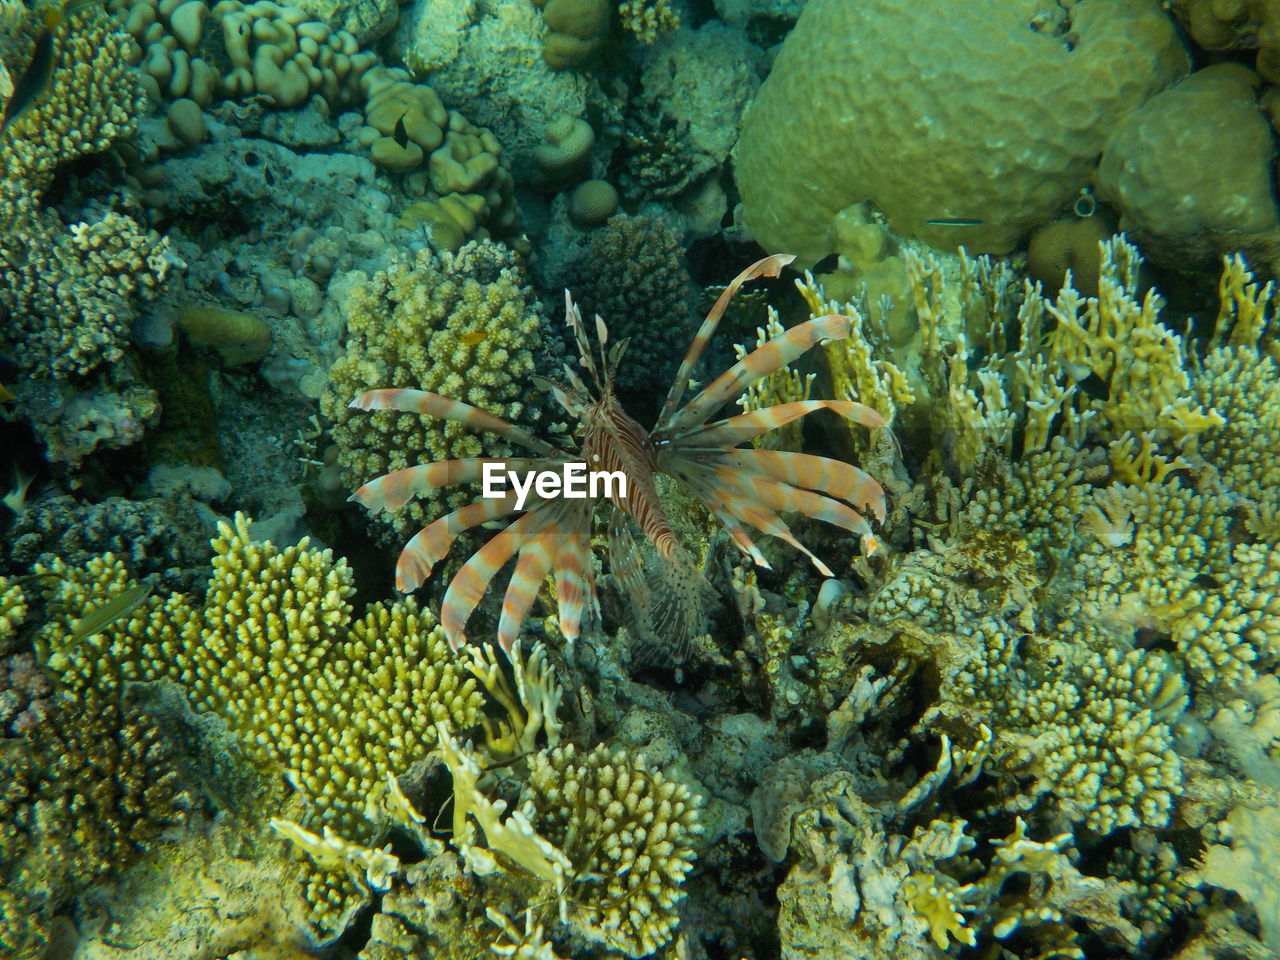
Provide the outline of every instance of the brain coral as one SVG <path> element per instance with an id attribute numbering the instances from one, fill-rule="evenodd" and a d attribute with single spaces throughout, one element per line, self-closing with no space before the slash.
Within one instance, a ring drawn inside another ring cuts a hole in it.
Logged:
<path id="1" fill-rule="evenodd" d="M 1086 0 L 1048 16 L 1036 0 L 1003 0 L 981 4 L 958 0 L 906 5 L 892 0 L 811 0 L 783 45 L 773 71 L 746 114 L 735 160 L 745 223 L 766 250 L 795 252 L 806 263 L 832 252 L 831 221 L 845 206 L 870 200 L 887 215 L 894 230 L 944 247 L 962 243 L 971 251 L 1006 253 L 1024 234 L 1066 206 L 1087 183 L 1108 132 L 1133 109 L 1187 71 L 1188 60 L 1169 18 L 1150 0 Z M 983 224 L 963 227 L 929 225 L 927 221 L 945 218 L 979 218 Z"/>

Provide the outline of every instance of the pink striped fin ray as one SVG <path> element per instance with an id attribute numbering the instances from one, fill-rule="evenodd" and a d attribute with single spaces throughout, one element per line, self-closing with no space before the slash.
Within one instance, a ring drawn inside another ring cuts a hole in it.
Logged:
<path id="1" fill-rule="evenodd" d="M 755 473 L 734 465 L 725 465 L 714 469 L 723 485 L 736 489 L 748 497 L 753 497 L 779 513 L 794 512 L 838 526 L 862 538 L 870 536 L 872 531 L 865 518 L 845 503 L 820 493 L 789 485 L 763 473 Z"/>
<path id="2" fill-rule="evenodd" d="M 884 521 L 886 514 L 885 494 L 880 484 L 864 471 L 846 462 L 804 453 L 768 450 L 737 449 L 720 452 L 717 459 L 748 472 L 762 473 L 793 487 L 810 489 L 852 504 L 856 509 L 870 509 L 878 521 Z"/>
<path id="3" fill-rule="evenodd" d="M 795 326 L 764 344 L 733 365 L 666 421 L 661 421 L 654 433 L 656 440 L 670 437 L 700 424 L 726 404 L 740 396 L 750 386 L 793 361 L 822 340 L 836 340 L 846 338 L 850 330 L 850 319 L 837 314 L 831 314 L 809 320 Z"/>
<path id="4" fill-rule="evenodd" d="M 774 278 L 781 274 L 782 269 L 794 261 L 795 256 L 788 254 L 774 254 L 757 261 L 740 272 L 720 294 L 693 339 L 672 383 L 657 421 L 658 426 L 665 425 L 680 403 L 695 367 L 705 350 L 731 300 L 745 283 L 760 277 Z"/>
<path id="5" fill-rule="evenodd" d="M 556 604 L 559 609 L 559 625 L 565 640 L 576 641 L 582 630 L 582 621 L 588 601 L 595 599 L 595 586 L 591 572 L 591 500 L 582 500 L 576 503 L 571 500 L 560 500 L 562 511 L 556 555 L 556 565 L 552 568 L 556 576 Z"/>
<path id="6" fill-rule="evenodd" d="M 770 570 L 771 566 L 746 531 L 736 519 L 718 506 L 719 498 L 718 488 L 709 481 L 712 476 L 711 471 L 699 471 L 695 472 L 682 470 L 678 465 L 670 474 L 677 477 L 689 492 L 701 501 L 706 508 L 722 523 L 736 547 L 757 565 Z"/>
<path id="7" fill-rule="evenodd" d="M 715 510 L 727 512 L 739 521 L 786 542 L 809 558 L 819 572 L 828 577 L 834 576 L 829 568 L 800 542 L 781 518 L 766 502 L 754 496 L 744 494 L 739 488 L 725 484 L 714 470 L 696 465 L 686 464 L 686 471 L 703 474 L 706 489 L 710 489 L 715 499 L 706 502 Z"/>
<path id="8" fill-rule="evenodd" d="M 516 495 L 510 494 L 504 497 L 478 501 L 443 516 L 424 527 L 407 542 L 398 559 L 396 570 L 396 587 L 402 592 L 410 592 L 421 586 L 437 563 L 447 554 L 458 537 L 471 528 L 505 516 L 515 511 Z"/>
<path id="9" fill-rule="evenodd" d="M 512 646 L 519 634 L 520 628 L 555 560 L 557 532 L 540 529 L 536 532 L 531 529 L 519 547 L 517 561 L 505 593 L 498 628 L 498 642 L 505 653 L 509 654 Z"/>
<path id="10" fill-rule="evenodd" d="M 495 535 L 470 557 L 457 571 L 447 587 L 440 609 L 440 623 L 450 644 L 455 650 L 466 641 L 465 624 L 483 596 L 490 583 L 503 567 L 541 526 L 545 519 L 538 508 L 529 510 L 507 527 Z"/>
<path id="11" fill-rule="evenodd" d="M 866 405 L 853 401 L 818 400 L 790 401 L 695 427 L 672 438 L 672 444 L 681 447 L 732 447 L 759 437 L 818 410 L 830 410 L 851 422 L 872 428 L 885 426 L 886 422 L 880 414 Z"/>
<path id="12" fill-rule="evenodd" d="M 349 499 L 360 503 L 373 512 L 399 510 L 413 497 L 459 484 L 481 481 L 484 465 L 490 463 L 502 464 L 506 470 L 525 471 L 539 469 L 549 465 L 549 461 L 542 459 L 525 459 L 468 458 L 440 461 L 403 468 L 376 478 L 357 489 Z"/>
<path id="13" fill-rule="evenodd" d="M 467 403 L 426 391 L 406 389 L 377 389 L 363 393 L 349 404 L 351 408 L 363 410 L 391 410 L 433 416 L 487 431 L 521 445 L 530 450 L 552 457 L 563 458 L 565 453 L 515 425 Z"/>

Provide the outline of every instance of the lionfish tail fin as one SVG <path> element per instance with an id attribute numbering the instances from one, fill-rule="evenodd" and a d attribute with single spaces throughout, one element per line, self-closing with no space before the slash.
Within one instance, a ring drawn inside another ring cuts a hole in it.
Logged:
<path id="1" fill-rule="evenodd" d="M 686 550 L 678 547 L 665 556 L 646 541 L 637 544 L 621 511 L 615 511 L 609 530 L 610 569 L 626 598 L 631 615 L 630 625 L 639 643 L 640 659 L 661 666 L 684 663 L 693 639 L 708 631 L 711 611 L 718 601 L 718 595 Z"/>
<path id="2" fill-rule="evenodd" d="M 709 630 L 710 614 L 719 596 L 687 552 L 681 550 L 669 557 L 658 556 L 651 573 L 653 600 L 649 616 L 651 659 L 665 659 L 678 665 L 686 660 L 693 640 Z"/>

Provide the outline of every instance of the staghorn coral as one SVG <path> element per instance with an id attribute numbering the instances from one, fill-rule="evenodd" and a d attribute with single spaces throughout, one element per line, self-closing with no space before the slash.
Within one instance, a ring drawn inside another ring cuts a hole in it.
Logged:
<path id="1" fill-rule="evenodd" d="M 1051 789 L 1063 816 L 1103 835 L 1126 826 L 1162 827 L 1168 823 L 1174 800 L 1183 788 L 1181 760 L 1173 749 L 1173 724 L 1187 707 L 1185 685 L 1169 657 L 1132 650 L 1126 653 L 1105 645 L 1101 651 L 1084 655 L 1070 680 L 1055 677 L 1028 689 L 1012 709 L 1007 720 L 1024 727 L 1036 743 L 1035 771 L 1047 789 Z"/>
<path id="2" fill-rule="evenodd" d="M 27 599 L 21 583 L 13 582 L 9 578 L 0 576 L 0 654 L 6 654 L 16 645 L 18 631 L 26 618 L 28 610 Z"/>
<path id="3" fill-rule="evenodd" d="M 397 260 L 371 277 L 360 271 L 346 276 L 338 288 L 350 335 L 345 354 L 333 364 L 320 410 L 333 422 L 332 433 L 346 485 L 352 488 L 372 476 L 407 466 L 424 451 L 434 460 L 511 453 L 511 445 L 486 439 L 472 428 L 386 411 L 371 418 L 347 407 L 363 391 L 389 382 L 450 395 L 497 415 L 526 424 L 536 422 L 536 410 L 527 402 L 524 381 L 533 371 L 543 321 L 515 254 L 498 244 L 482 241 L 467 244 L 457 254 L 421 252 L 415 258 Z M 390 525 L 400 536 L 419 528 L 434 511 L 433 501 L 411 504 L 390 519 Z M 434 503 L 449 502 L 442 495 Z"/>

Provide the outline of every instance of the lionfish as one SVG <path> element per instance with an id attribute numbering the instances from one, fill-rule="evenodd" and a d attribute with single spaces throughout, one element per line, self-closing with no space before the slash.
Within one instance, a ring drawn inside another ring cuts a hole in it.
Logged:
<path id="1" fill-rule="evenodd" d="M 661 640 L 681 644 L 704 631 L 710 587 L 675 534 L 657 494 L 655 474 L 666 474 L 680 482 L 721 522 L 738 549 L 760 567 L 770 566 L 745 529 L 749 527 L 783 540 L 804 553 L 825 577 L 832 571 L 797 540 L 778 514 L 791 510 L 858 534 L 868 555 L 878 546 L 869 524 L 858 510 L 870 509 L 879 521 L 885 519 L 885 494 L 875 479 L 851 464 L 817 455 L 740 447 L 747 442 L 823 408 L 870 429 L 886 425 L 882 415 L 859 402 L 812 399 L 782 403 L 708 423 L 709 418 L 753 384 L 790 363 L 820 341 L 847 338 L 851 320 L 836 313 L 809 319 L 756 348 L 680 406 L 694 369 L 737 289 L 756 277 L 776 277 L 795 257 L 773 254 L 744 269 L 719 296 L 688 348 L 652 430 L 646 430 L 623 409 L 614 392 L 614 378 L 628 341 L 621 341 L 605 352 L 609 331 L 599 316 L 595 318 L 600 364 L 596 361 L 580 312 L 566 290 L 566 318 L 592 389 L 566 363 L 564 383 L 539 382 L 580 425 L 578 451 L 564 450 L 472 405 L 433 393 L 410 389 L 374 389 L 351 402 L 354 409 L 411 412 L 457 422 L 506 438 L 537 456 L 507 459 L 473 458 L 439 461 L 400 469 L 363 484 L 351 497 L 373 511 L 400 509 L 412 496 L 482 480 L 486 464 L 505 464 L 508 471 L 563 470 L 566 464 L 585 464 L 593 471 L 621 472 L 626 482 L 610 491 L 609 551 L 611 570 L 653 620 L 650 625 Z M 521 512 L 514 491 L 472 503 L 431 522 L 408 541 L 397 560 L 396 587 L 406 593 L 418 588 L 463 532 L 520 513 L 464 563 L 447 585 L 439 622 L 454 649 L 466 641 L 464 626 L 495 576 L 514 557 L 516 561 L 504 597 L 496 638 L 508 653 L 545 578 L 553 575 L 562 634 L 572 642 L 580 633 L 587 602 L 596 600 L 590 553 L 595 503 L 590 499 L 542 497 L 530 488 Z M 657 557 L 646 566 L 638 560 L 627 518 L 641 529 Z"/>

